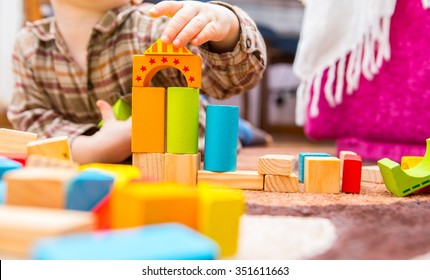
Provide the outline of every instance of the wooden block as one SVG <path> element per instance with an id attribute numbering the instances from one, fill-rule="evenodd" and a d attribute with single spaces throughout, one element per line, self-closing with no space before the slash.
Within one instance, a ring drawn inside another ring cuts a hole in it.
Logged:
<path id="1" fill-rule="evenodd" d="M 241 189 L 256 190 L 263 190 L 263 186 L 264 176 L 260 174 L 256 171 L 248 171 L 240 170 L 233 172 L 214 172 L 203 170 L 198 170 L 198 183 L 204 182 L 208 183 L 213 184 L 235 188 Z"/>
<path id="2" fill-rule="evenodd" d="M 298 176 L 294 174 L 292 174 L 288 176 L 272 175 L 265 175 L 264 178 L 264 191 L 273 192 L 284 192 L 289 193 L 298 192 Z"/>
<path id="3" fill-rule="evenodd" d="M 192 185 L 194 186 L 197 185 L 197 172 L 200 167 L 200 161 L 201 157 L 200 154 L 175 154 L 165 153 L 165 171 L 164 178 L 165 182 L 177 183 L 181 184 Z"/>
<path id="4" fill-rule="evenodd" d="M 426 152 L 420 163 L 414 167 L 406 170 L 402 170 L 400 164 L 387 158 L 383 158 L 377 162 L 385 185 L 388 190 L 395 195 L 401 197 L 408 195 L 430 185 L 430 137 L 426 141 Z"/>
<path id="5" fill-rule="evenodd" d="M 178 185 L 170 184 L 131 183 L 126 187 L 119 190 L 114 190 L 112 194 L 111 206 L 112 216 L 111 224 L 112 228 L 124 228 L 144 225 L 173 222 L 181 223 L 197 230 L 197 220 L 198 202 L 197 191 L 191 188 Z"/>
<path id="6" fill-rule="evenodd" d="M 73 210 L 90 211 L 105 197 L 109 194 L 113 186 L 114 180 L 113 176 L 101 171 L 88 169 L 79 173 L 67 183 L 66 194 L 66 209 Z"/>
<path id="7" fill-rule="evenodd" d="M 150 48 L 148 48 L 144 55 L 137 55 L 133 56 L 133 87 L 149 87 L 153 76 L 161 69 L 169 67 L 175 68 L 182 72 L 187 82 L 187 86 L 190 88 L 201 88 L 202 62 L 201 58 L 199 56 L 195 55 L 185 47 L 177 47 L 172 44 L 164 44 L 161 40 L 157 40 Z"/>
<path id="8" fill-rule="evenodd" d="M 27 155 L 27 151 L 24 153 L 16 153 L 0 152 L 0 156 L 2 156 L 18 162 L 22 164 L 24 166 L 26 165 Z"/>
<path id="9" fill-rule="evenodd" d="M 62 136 L 58 137 L 49 138 L 30 142 L 27 145 L 27 151 L 29 155 L 39 155 L 56 158 L 64 160 L 68 160 L 72 161 L 71 153 L 68 138 L 67 136 Z"/>
<path id="10" fill-rule="evenodd" d="M 401 166 L 402 170 L 406 170 L 414 167 L 420 163 L 423 158 L 422 156 L 403 156 L 401 159 Z M 417 191 L 417 193 L 430 193 L 430 187 L 425 187 Z"/>
<path id="11" fill-rule="evenodd" d="M 299 153 L 298 168 L 299 183 L 300 182 L 304 183 L 305 173 L 305 159 L 307 156 L 320 157 L 330 157 L 330 155 L 326 153 Z"/>
<path id="12" fill-rule="evenodd" d="M 200 104 L 199 90 L 194 88 L 178 87 L 169 87 L 167 90 L 167 142 L 166 149 L 167 153 L 184 154 L 198 154 L 199 111 Z"/>
<path id="13" fill-rule="evenodd" d="M 41 238 L 75 233 L 88 232 L 94 228 L 94 218 L 91 213 L 76 211 L 39 208 L 9 206 L 0 206 L 0 253 L 9 254 L 21 258 L 30 258 L 31 249 L 35 242 Z"/>
<path id="14" fill-rule="evenodd" d="M 218 172 L 229 172 L 236 171 L 237 163 L 238 128 L 239 118 L 239 106 L 208 105 L 207 107 L 205 140 L 204 155 L 204 170 Z"/>
<path id="15" fill-rule="evenodd" d="M 263 156 L 258 159 L 258 173 L 266 175 L 275 175 L 290 176 L 294 168 L 294 163 L 295 157 L 292 155 L 286 155 L 268 154 Z"/>
<path id="16" fill-rule="evenodd" d="M 340 193 L 340 160 L 335 157 L 317 157 L 307 156 L 305 160 L 305 191 L 309 193 Z"/>
<path id="17" fill-rule="evenodd" d="M 232 256 L 236 253 L 238 244 L 240 218 L 245 211 L 245 199 L 242 191 L 238 190 L 221 188 L 207 184 L 199 184 L 198 188 L 199 196 L 199 216 L 198 231 L 216 241 L 220 247 L 220 255 L 223 257 L 227 257 Z"/>
<path id="18" fill-rule="evenodd" d="M 137 87 L 133 87 L 132 92 L 132 153 L 165 153 L 166 116 L 166 92 L 165 88 Z"/>
<path id="19" fill-rule="evenodd" d="M 217 245 L 214 241 L 203 235 L 182 225 L 170 223 L 172 224 L 155 225 L 123 230 L 107 231 L 102 234 L 98 233 L 91 233 L 72 236 L 47 239 L 37 243 L 34 250 L 33 259 L 42 260 L 212 260 L 217 258 L 219 249 Z"/>
<path id="20" fill-rule="evenodd" d="M 340 171 L 341 177 L 342 179 L 343 171 L 344 159 L 346 155 L 356 155 L 358 154 L 352 151 L 344 151 L 344 150 L 339 152 L 339 158 L 341 162 L 341 167 Z"/>
<path id="21" fill-rule="evenodd" d="M 111 192 L 110 192 L 95 205 L 91 211 L 93 214 L 96 220 L 95 225 L 95 229 L 98 230 L 104 230 L 109 229 L 111 228 L 110 223 L 111 217 L 110 202 L 111 196 Z"/>
<path id="22" fill-rule="evenodd" d="M 420 163 L 422 161 L 423 157 L 421 156 L 403 156 L 401 159 L 401 166 L 402 170 L 406 170 L 414 167 Z"/>
<path id="23" fill-rule="evenodd" d="M 2 180 L 5 173 L 12 170 L 19 169 L 23 167 L 21 163 L 15 161 L 8 158 L 7 158 L 0 156 L 0 180 Z"/>
<path id="24" fill-rule="evenodd" d="M 132 110 L 130 105 L 126 103 L 122 98 L 118 99 L 112 107 L 112 110 L 117 120 L 125 121 L 126 120 L 130 117 L 132 112 L 130 111 Z M 100 127 L 104 126 L 103 125 L 103 120 L 101 120 L 98 125 Z"/>
<path id="25" fill-rule="evenodd" d="M 70 160 L 68 160 L 57 158 L 52 157 L 33 154 L 34 155 L 29 155 L 26 161 L 26 167 L 41 167 L 62 168 L 68 168 L 77 170 L 78 166 L 77 164 Z"/>
<path id="26" fill-rule="evenodd" d="M 377 165 L 372 165 L 370 166 L 363 166 L 362 169 L 362 173 L 361 180 L 364 182 L 368 182 L 372 183 L 381 184 L 383 183 L 383 179 L 379 168 Z"/>
<path id="27" fill-rule="evenodd" d="M 120 189 L 126 186 L 132 180 L 141 178 L 141 171 L 137 167 L 129 165 L 117 164 L 111 164 L 93 163 L 91 164 L 79 165 L 79 170 L 84 171 L 82 170 L 93 169 L 100 170 L 112 175 L 115 179 L 114 184 L 114 189 Z"/>
<path id="28" fill-rule="evenodd" d="M 342 192 L 349 193 L 360 193 L 361 182 L 362 164 L 362 160 L 360 156 L 351 154 L 345 154 L 343 163 L 342 186 Z"/>
<path id="29" fill-rule="evenodd" d="M 165 154 L 161 153 L 133 153 L 133 166 L 137 167 L 140 171 L 143 177 L 147 178 L 152 181 L 157 182 L 164 182 L 165 170 Z"/>
<path id="30" fill-rule="evenodd" d="M 8 172 L 4 177 L 7 184 L 7 189 L 6 204 L 11 205 L 15 205 L 37 207 L 56 208 L 65 209 L 66 193 L 66 186 L 67 182 L 77 175 L 77 171 L 69 169 L 49 168 L 24 168 Z"/>
<path id="31" fill-rule="evenodd" d="M 0 128 L 0 152 L 4 153 L 22 153 L 27 154 L 27 145 L 28 143 L 37 139 L 37 134 L 15 130 Z"/>

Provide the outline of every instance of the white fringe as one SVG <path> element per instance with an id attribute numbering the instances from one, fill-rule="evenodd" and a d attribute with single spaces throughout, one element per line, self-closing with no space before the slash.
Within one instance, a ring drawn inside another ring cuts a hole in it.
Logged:
<path id="1" fill-rule="evenodd" d="M 346 54 L 342 56 L 334 64 L 327 67 L 327 79 L 324 86 L 324 97 L 331 108 L 335 107 L 343 102 L 343 91 L 350 95 L 358 89 L 361 73 L 367 80 L 372 80 L 382 66 L 384 60 L 386 61 L 390 59 L 391 53 L 389 41 L 390 23 L 390 17 L 383 17 L 380 21 L 376 22 L 358 45 L 350 51 L 349 56 Z M 310 101 L 310 117 L 317 117 L 319 113 L 318 103 L 319 103 L 322 80 L 325 70 L 318 73 L 310 79 L 301 83 L 297 91 L 296 124 L 303 126 L 306 120 L 306 109 Z M 423 0 L 428 6 L 430 9 L 430 0 Z M 311 99 L 311 90 L 313 94 Z"/>
<path id="2" fill-rule="evenodd" d="M 430 0 L 422 0 L 423 7 L 426 9 L 430 8 Z"/>

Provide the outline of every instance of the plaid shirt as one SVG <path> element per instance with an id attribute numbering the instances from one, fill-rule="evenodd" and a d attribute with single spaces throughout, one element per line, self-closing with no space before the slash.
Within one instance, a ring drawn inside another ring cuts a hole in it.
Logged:
<path id="1" fill-rule="evenodd" d="M 113 105 L 119 98 L 131 103 L 132 55 L 141 54 L 160 37 L 166 25 L 168 18 L 164 17 L 156 19 L 149 17 L 147 11 L 153 4 L 143 4 L 139 6 L 128 5 L 106 12 L 94 28 L 88 48 L 88 71 L 82 71 L 70 54 L 64 41 L 56 26 L 54 17 L 27 24 L 18 34 L 13 55 L 13 61 L 15 80 L 15 92 L 8 110 L 8 117 L 15 129 L 37 133 L 42 138 L 66 135 L 71 139 L 82 134 L 90 135 L 97 131 L 97 124 L 102 118 L 96 106 L 96 100 L 102 99 Z M 207 44 L 199 47 L 189 47 L 192 52 L 201 56 L 203 60 L 201 92 L 209 96 L 220 99 L 244 92 L 255 86 L 262 76 L 266 63 L 266 51 L 264 42 L 253 21 L 240 9 L 221 2 L 211 2 L 232 9 L 239 19 L 241 30 L 240 40 L 232 52 L 219 54 L 210 52 Z M 151 86 L 187 86 L 183 76 L 177 69 L 163 69 L 152 79 Z M 204 135 L 205 110 L 200 109 L 200 136 Z"/>

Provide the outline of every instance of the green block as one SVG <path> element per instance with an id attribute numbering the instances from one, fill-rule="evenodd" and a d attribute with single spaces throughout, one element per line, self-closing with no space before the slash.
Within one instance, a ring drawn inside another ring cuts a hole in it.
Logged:
<path id="1" fill-rule="evenodd" d="M 168 153 L 181 154 L 198 154 L 198 141 L 199 119 L 199 89 L 184 87 L 169 87 L 167 90 L 167 142 L 166 149 Z"/>
<path id="2" fill-rule="evenodd" d="M 115 116 L 117 120 L 125 121 L 126 120 L 131 116 L 131 106 L 121 99 L 118 99 L 116 103 L 114 104 L 112 108 Z M 98 125 L 100 129 L 101 126 L 102 128 L 103 122 L 103 120 L 101 120 Z"/>
<path id="3" fill-rule="evenodd" d="M 426 141 L 426 153 L 423 158 L 421 162 L 416 166 L 410 169 L 402 170 L 400 164 L 391 160 L 387 158 L 382 159 L 378 161 L 378 165 L 380 169 L 383 180 L 386 187 L 390 192 L 397 196 L 402 197 L 410 194 L 418 190 L 430 185 L 430 137 Z"/>

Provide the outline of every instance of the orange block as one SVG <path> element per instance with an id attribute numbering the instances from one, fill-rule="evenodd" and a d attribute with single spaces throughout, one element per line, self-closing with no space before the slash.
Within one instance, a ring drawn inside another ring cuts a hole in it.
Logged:
<path id="1" fill-rule="evenodd" d="M 132 153 L 165 153 L 165 134 L 166 126 L 165 122 L 166 100 L 166 92 L 165 88 L 137 87 L 133 87 L 132 92 Z"/>
<path id="2" fill-rule="evenodd" d="M 127 187 L 119 190 L 115 189 L 112 194 L 111 207 L 111 228 L 125 228 L 153 224 L 175 222 L 180 223 L 197 230 L 198 204 L 198 195 L 195 189 L 173 184 L 130 183 Z"/>

